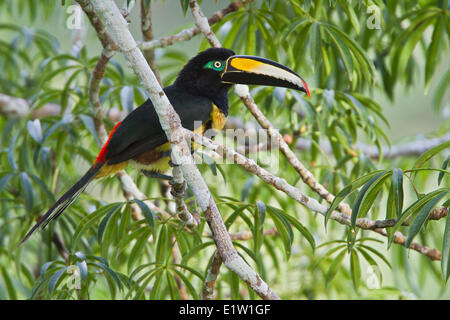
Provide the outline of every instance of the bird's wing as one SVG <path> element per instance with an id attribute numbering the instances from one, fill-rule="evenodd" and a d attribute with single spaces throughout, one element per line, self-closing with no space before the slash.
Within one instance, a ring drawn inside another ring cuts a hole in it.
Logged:
<path id="1" fill-rule="evenodd" d="M 105 157 L 108 164 L 116 164 L 133 158 L 141 154 L 146 151 L 151 150 L 167 142 L 167 138 L 160 124 L 159 119 L 151 101 L 149 99 L 131 112 L 116 128 L 111 136 L 107 145 Z M 180 117 L 183 127 L 193 131 L 198 125 L 196 122 L 203 123 L 209 119 L 212 108 L 212 103 L 208 98 L 199 96 L 192 95 L 174 86 L 171 86 L 164 89 L 169 100 Z"/>

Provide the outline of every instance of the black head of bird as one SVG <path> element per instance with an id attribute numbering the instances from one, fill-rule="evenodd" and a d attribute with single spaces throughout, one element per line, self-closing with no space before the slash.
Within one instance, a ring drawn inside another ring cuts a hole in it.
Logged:
<path id="1" fill-rule="evenodd" d="M 263 85 L 283 87 L 295 89 L 305 92 L 309 96 L 309 90 L 305 81 L 296 72 L 281 64 L 261 57 L 241 55 L 237 55 L 231 50 L 224 48 L 210 48 L 198 54 L 189 61 L 181 71 L 174 85 L 184 88 L 193 94 L 202 95 L 212 98 L 228 90 L 232 84 Z"/>

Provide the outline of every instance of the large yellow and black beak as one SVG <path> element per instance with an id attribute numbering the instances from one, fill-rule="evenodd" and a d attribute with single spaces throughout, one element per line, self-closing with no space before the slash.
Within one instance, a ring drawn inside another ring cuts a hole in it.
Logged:
<path id="1" fill-rule="evenodd" d="M 291 88 L 305 92 L 310 97 L 309 89 L 304 79 L 295 72 L 287 67 L 274 61 L 259 57 L 243 55 L 235 55 L 228 58 L 223 72 L 221 75 L 222 81 L 228 83 L 254 85 L 264 85 Z"/>

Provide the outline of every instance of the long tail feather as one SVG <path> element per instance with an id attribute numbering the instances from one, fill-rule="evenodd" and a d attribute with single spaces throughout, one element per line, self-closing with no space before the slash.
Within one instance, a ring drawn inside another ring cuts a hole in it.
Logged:
<path id="1" fill-rule="evenodd" d="M 103 166 L 103 163 L 96 163 L 87 171 L 85 175 L 81 178 L 65 193 L 59 198 L 56 202 L 39 220 L 26 235 L 17 247 L 19 247 L 39 228 L 44 229 L 49 222 L 61 215 L 66 208 L 71 205 L 76 198 L 84 191 L 88 184 L 92 181 Z"/>

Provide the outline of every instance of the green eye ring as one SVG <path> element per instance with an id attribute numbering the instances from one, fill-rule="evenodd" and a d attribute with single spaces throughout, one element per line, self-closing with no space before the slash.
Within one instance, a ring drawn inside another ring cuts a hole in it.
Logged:
<path id="1" fill-rule="evenodd" d="M 223 71 L 225 65 L 224 61 L 216 60 L 212 61 L 211 61 L 204 65 L 206 66 L 202 67 L 206 69 L 211 69 L 215 71 Z"/>

